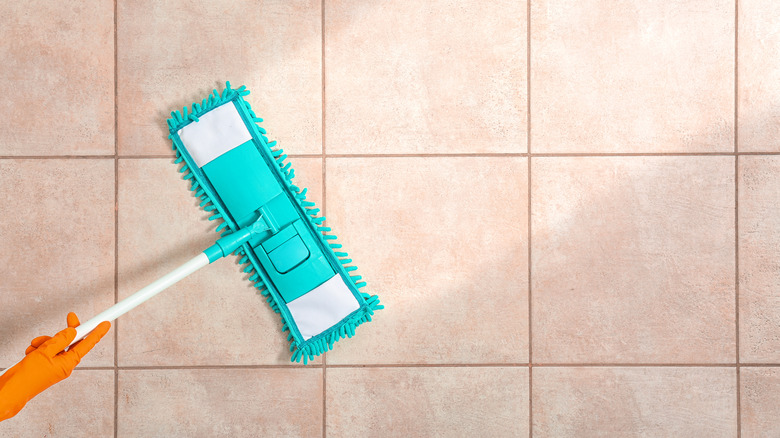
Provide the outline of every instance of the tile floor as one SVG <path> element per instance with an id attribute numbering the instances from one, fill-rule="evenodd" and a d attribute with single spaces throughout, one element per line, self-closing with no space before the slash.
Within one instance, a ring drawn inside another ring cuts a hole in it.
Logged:
<path id="1" fill-rule="evenodd" d="M 165 128 L 165 115 L 229 80 L 253 90 L 249 98 L 271 133 L 292 156 L 300 185 L 309 186 L 386 309 L 354 337 L 309 366 L 290 364 L 278 321 L 230 260 L 201 271 L 121 319 L 69 379 L 33 400 L 18 417 L 0 424 L 0 437 L 403 436 L 707 436 L 780 437 L 780 81 L 780 4 L 772 0 L 639 0 L 419 1 L 132 1 L 36 2 L 0 1 L 0 80 L 6 85 L 0 103 L 0 274 L 0 366 L 16 362 L 31 338 L 60 329 L 70 309 L 88 318 L 200 250 L 213 239 L 212 227 L 175 172 Z"/>

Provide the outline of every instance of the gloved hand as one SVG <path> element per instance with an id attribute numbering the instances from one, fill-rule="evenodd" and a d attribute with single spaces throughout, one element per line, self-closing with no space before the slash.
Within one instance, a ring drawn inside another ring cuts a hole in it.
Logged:
<path id="1" fill-rule="evenodd" d="M 109 331 L 111 324 L 107 322 L 102 322 L 88 335 L 65 351 L 64 350 L 76 337 L 76 327 L 80 325 L 79 318 L 72 312 L 67 315 L 67 328 L 57 333 L 54 337 L 42 336 L 33 339 L 30 346 L 26 350 L 24 359 L 0 377 L 0 421 L 13 417 L 23 408 L 28 401 L 49 387 L 68 377 L 84 355 L 89 352 L 104 335 Z"/>

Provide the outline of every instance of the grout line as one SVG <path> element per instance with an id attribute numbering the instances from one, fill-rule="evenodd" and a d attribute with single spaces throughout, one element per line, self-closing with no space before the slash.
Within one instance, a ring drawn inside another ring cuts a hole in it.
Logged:
<path id="1" fill-rule="evenodd" d="M 734 220 L 735 228 L 735 349 L 736 381 L 737 432 L 737 436 L 741 438 L 741 404 L 740 400 L 741 396 L 740 381 L 740 334 L 739 329 L 740 321 L 739 317 L 740 289 L 739 246 L 739 208 L 738 204 L 739 194 L 739 159 L 738 155 L 735 159 L 735 221 Z"/>
<path id="2" fill-rule="evenodd" d="M 531 324 L 532 320 L 531 279 L 531 256 L 532 252 L 531 245 L 531 225 L 532 227 L 531 210 L 531 170 L 531 133 L 530 96 L 530 38 L 527 43 L 528 58 L 527 62 L 529 67 L 527 90 L 528 95 L 527 100 L 528 110 L 526 119 L 527 123 L 527 148 L 528 152 L 527 163 L 527 260 L 528 290 L 527 292 L 528 306 L 528 361 L 532 364 L 532 329 Z M 527 7 L 528 39 L 530 36 L 530 0 Z"/>
<path id="3" fill-rule="evenodd" d="M 119 234 L 118 229 L 118 186 L 119 182 L 118 171 L 119 158 L 118 143 L 118 92 L 117 23 L 117 0 L 114 0 L 113 8 L 114 22 L 114 144 L 114 168 L 115 176 L 114 199 L 115 203 L 114 222 L 114 239 L 115 243 L 114 252 L 114 303 L 118 303 L 118 238 Z M 118 382 L 119 378 L 118 361 L 118 320 L 113 321 L 114 349 L 114 404 L 113 408 L 114 420 L 113 434 L 115 438 L 118 436 L 118 409 L 119 393 Z"/>
<path id="4" fill-rule="evenodd" d="M 172 160 L 176 158 L 175 155 L 163 154 L 148 154 L 146 155 L 121 155 L 117 157 L 120 159 L 170 159 Z"/>
<path id="5" fill-rule="evenodd" d="M 20 156 L 8 155 L 0 156 L 0 159 L 16 159 L 20 160 L 25 159 L 29 160 L 30 159 L 112 159 L 116 158 L 116 154 L 112 154 L 110 155 L 36 155 L 38 156 L 32 155 L 18 155 Z"/>
<path id="6" fill-rule="evenodd" d="M 114 161 L 115 183 L 115 189 L 114 193 L 115 197 L 114 228 L 114 238 L 115 242 L 114 253 L 114 303 L 118 303 L 118 213 L 118 160 L 116 157 Z M 114 363 L 113 367 L 114 373 L 114 436 L 117 437 L 118 411 L 118 320 L 113 320 L 114 357 Z"/>
<path id="7" fill-rule="evenodd" d="M 430 364 L 389 364 L 332 364 L 327 366 L 330 368 L 436 368 L 459 367 L 466 368 L 473 367 L 477 368 L 498 367 L 531 367 L 535 368 L 540 367 L 635 367 L 633 368 L 646 367 L 662 368 L 669 367 L 735 367 L 735 363 L 532 363 L 476 363 Z M 780 366 L 780 364 L 762 364 L 765 366 Z"/>
<path id="8" fill-rule="evenodd" d="M 765 152 L 739 152 L 734 155 L 738 156 L 773 156 L 780 155 L 780 152 L 774 152 L 769 151 Z M 736 131 L 735 129 L 735 133 L 736 135 Z"/>
<path id="9" fill-rule="evenodd" d="M 119 396 L 118 398 L 119 393 L 118 388 L 118 378 L 119 370 L 115 368 L 114 371 L 114 389 L 115 387 L 114 394 L 114 437 L 117 438 L 118 432 L 118 404 Z"/>
<path id="10" fill-rule="evenodd" d="M 780 367 L 780 363 L 741 363 L 737 366 L 740 368 L 744 367 L 759 368 L 771 368 Z"/>
<path id="11" fill-rule="evenodd" d="M 521 153 L 452 153 L 430 154 L 358 154 L 326 154 L 330 158 L 407 158 L 431 158 L 454 157 L 527 157 L 529 153 Z"/>
<path id="12" fill-rule="evenodd" d="M 612 153 L 536 153 L 531 155 L 535 157 L 683 157 L 687 156 L 694 157 L 719 156 L 734 156 L 735 152 L 641 152 L 633 153 L 616 152 Z"/>
<path id="13" fill-rule="evenodd" d="M 531 133 L 531 17 L 531 1 L 527 0 L 526 5 L 526 73 L 527 111 L 526 118 L 527 128 L 526 132 L 527 150 L 528 155 L 527 160 L 527 266 L 528 272 L 527 297 L 528 319 L 528 424 L 529 438 L 533 436 L 533 401 L 532 396 L 533 384 L 532 375 L 533 377 L 532 332 L 532 268 L 531 264 L 532 256 L 531 235 L 532 217 L 531 190 L 532 186 L 531 171 L 532 152 Z"/>
<path id="14" fill-rule="evenodd" d="M 533 385 L 533 381 L 532 377 L 533 373 L 533 367 L 529 363 L 528 370 L 528 423 L 529 437 L 533 437 Z"/>
<path id="15" fill-rule="evenodd" d="M 722 367 L 734 367 L 737 365 L 733 363 L 543 363 L 545 364 L 534 363 L 533 367 L 618 367 L 643 367 L 658 368 L 681 367 L 711 367 L 715 368 Z"/>
<path id="16" fill-rule="evenodd" d="M 622 153 L 618 152 L 614 153 L 452 153 L 430 154 L 326 154 L 330 158 L 434 158 L 457 157 L 474 157 L 478 158 L 499 157 L 585 157 L 652 157 L 656 156 L 687 157 L 727 156 L 744 155 L 780 155 L 780 152 L 741 152 L 737 154 L 733 152 L 671 152 L 655 153 L 651 152 L 645 153 Z M 314 158 L 320 155 L 313 155 Z"/>
<path id="17" fill-rule="evenodd" d="M 540 158 L 559 157 L 564 158 L 579 157 L 584 158 L 607 157 L 654 157 L 658 156 L 685 157 L 732 156 L 778 156 L 780 152 L 766 151 L 764 152 L 704 152 L 626 153 L 520 153 L 453 153 L 431 154 L 324 154 L 287 154 L 291 158 L 320 158 L 326 156 L 330 158 L 438 158 L 460 157 L 479 158 L 504 157 L 535 157 Z M 0 160 L 61 159 L 164 159 L 174 159 L 174 155 L 164 154 L 149 154 L 147 155 L 49 155 L 27 156 L 21 155 L 17 156 L 9 155 L 0 156 Z"/>
<path id="18" fill-rule="evenodd" d="M 322 204 L 322 216 L 327 218 L 326 203 L 326 142 L 325 125 L 326 121 L 325 106 L 326 99 L 325 90 L 326 71 L 325 60 L 325 0 L 321 0 L 321 30 L 320 28 L 321 36 L 321 152 L 322 190 L 321 194 Z M 322 360 L 322 437 L 326 438 L 327 410 L 326 394 L 327 382 L 327 353 L 323 353 Z"/>
<path id="19" fill-rule="evenodd" d="M 121 155 L 117 157 L 120 159 L 170 159 L 172 160 L 175 159 L 175 156 L 166 154 L 148 154 L 146 155 Z M 324 155 L 320 154 L 286 154 L 290 158 L 320 158 Z M 113 156 L 110 157 L 113 158 Z"/>
<path id="20" fill-rule="evenodd" d="M 532 316 L 532 228 L 532 207 L 531 200 L 532 194 L 531 163 L 532 157 L 527 157 L 527 196 L 528 200 L 527 209 L 527 273 L 528 277 L 527 290 L 528 322 L 528 349 L 529 373 L 528 392 L 529 414 L 529 435 L 532 436 L 532 391 L 533 385 L 532 381 L 533 363 L 533 350 L 532 345 L 533 339 Z M 530 133 L 529 135 L 529 148 L 530 146 Z M 529 132 L 530 130 L 530 122 L 529 124 Z"/>
<path id="21" fill-rule="evenodd" d="M 671 363 L 667 364 L 649 363 L 534 363 L 533 368 L 669 368 L 737 368 L 736 363 Z M 391 364 L 331 364 L 326 366 L 330 368 L 355 369 L 367 368 L 516 368 L 529 367 L 530 363 L 463 363 L 441 364 Z M 177 370 L 200 369 L 302 369 L 321 368 L 320 365 L 269 365 L 197 365 L 145 366 L 120 366 L 116 367 L 119 371 L 134 370 Z M 780 368 L 780 363 L 741 363 L 738 367 L 759 368 Z M 77 370 L 97 371 L 102 370 L 114 370 L 114 366 L 79 366 Z M 1 372 L 5 368 L 0 368 Z"/>
<path id="22" fill-rule="evenodd" d="M 739 314 L 740 273 L 739 264 L 739 201 L 739 144 L 738 140 L 739 126 L 739 106 L 738 43 L 738 28 L 739 0 L 735 0 L 735 12 L 734 65 L 734 126 L 735 180 L 735 189 L 734 193 L 735 199 L 735 271 L 735 338 L 736 372 L 736 392 L 737 426 L 737 438 L 741 437 L 742 426 L 741 425 L 741 384 L 740 361 L 740 338 L 739 327 L 740 323 Z"/>
<path id="23" fill-rule="evenodd" d="M 324 159 L 326 155 L 325 122 L 325 104 L 326 100 L 325 79 L 326 70 L 325 63 L 325 38 L 324 34 L 325 24 L 325 0 L 321 0 L 321 5 L 321 79 L 321 152 L 320 156 Z"/>
<path id="24" fill-rule="evenodd" d="M 120 366 L 119 370 L 149 370 L 180 369 L 288 369 L 343 368 L 350 369 L 373 368 L 467 368 L 471 367 L 476 368 L 527 367 L 528 363 L 508 363 L 504 364 L 498 363 L 472 364 L 389 364 L 328 364 L 325 368 L 320 365 L 201 365 L 179 366 Z M 729 364 L 726 366 L 733 366 L 733 364 Z"/>
<path id="25" fill-rule="evenodd" d="M 146 370 L 190 370 L 205 369 L 210 370 L 253 369 L 310 369 L 319 366 L 315 365 L 276 365 L 268 364 L 266 365 L 170 365 L 148 366 L 119 366 L 118 369 L 124 371 L 133 370 L 131 371 Z"/>
<path id="26" fill-rule="evenodd" d="M 325 438 L 327 433 L 326 431 L 327 419 L 327 395 L 326 388 L 327 382 L 326 375 L 327 371 L 327 367 L 325 363 L 325 353 L 323 354 L 322 375 L 322 382 L 323 386 L 322 399 L 322 434 L 323 438 Z"/>
<path id="27" fill-rule="evenodd" d="M 738 141 L 738 135 L 739 125 L 738 112 L 739 102 L 738 98 L 739 94 L 739 85 L 738 62 L 738 13 L 739 11 L 738 6 L 739 0 L 735 0 L 735 20 L 734 59 L 734 133 L 734 153 L 738 155 L 739 154 Z"/>

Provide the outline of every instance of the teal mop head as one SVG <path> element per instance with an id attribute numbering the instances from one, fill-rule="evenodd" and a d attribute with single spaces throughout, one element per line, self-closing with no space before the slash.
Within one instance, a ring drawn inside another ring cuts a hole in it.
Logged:
<path id="1" fill-rule="evenodd" d="M 283 332 L 287 331 L 293 361 L 305 363 L 328 350 L 341 338 L 353 336 L 358 325 L 371 320 L 375 310 L 383 308 L 378 297 L 359 291 L 366 285 L 339 244 L 312 201 L 306 201 L 306 192 L 292 183 L 294 172 L 282 149 L 276 148 L 276 142 L 268 140 L 258 118 L 243 97 L 250 93 L 244 86 L 233 90 L 228 82 L 221 95 L 216 90 L 201 102 L 171 113 L 168 125 L 177 163 L 185 162 L 179 170 L 191 184 L 190 188 L 202 201 L 200 206 L 214 214 L 208 219 L 222 221 L 215 230 L 225 236 L 254 224 L 257 232 L 234 252 L 241 256 L 240 263 L 275 312 L 281 315 Z"/>

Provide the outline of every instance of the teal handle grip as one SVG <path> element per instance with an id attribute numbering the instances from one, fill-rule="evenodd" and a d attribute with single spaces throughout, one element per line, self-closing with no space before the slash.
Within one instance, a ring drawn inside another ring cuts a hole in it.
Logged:
<path id="1" fill-rule="evenodd" d="M 202 252 L 208 257 L 209 263 L 213 262 L 227 256 L 237 250 L 241 245 L 245 243 L 253 237 L 263 232 L 267 231 L 272 228 L 261 214 L 258 219 L 251 224 L 217 240 L 214 244 Z"/>

